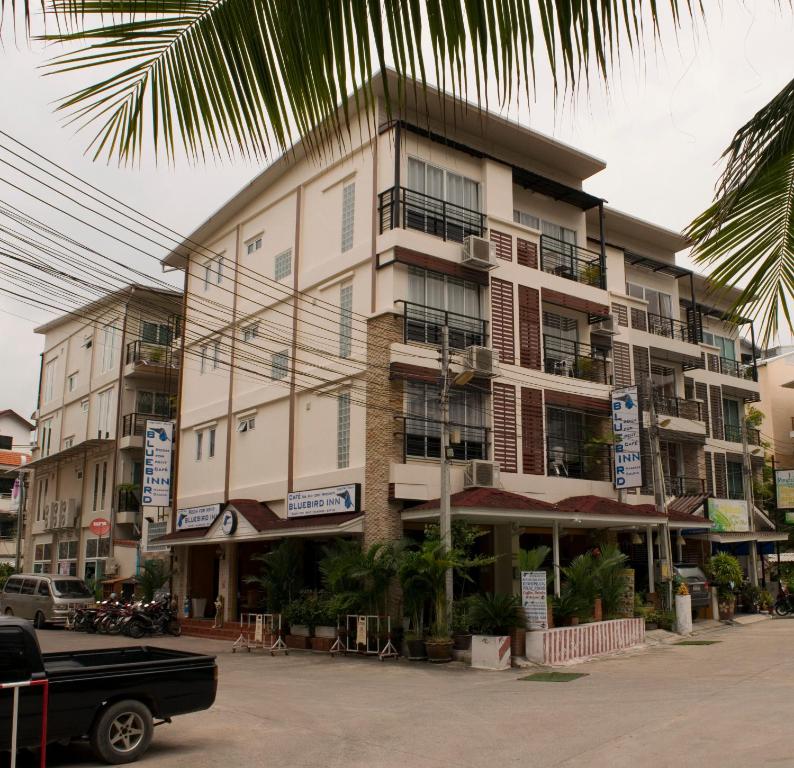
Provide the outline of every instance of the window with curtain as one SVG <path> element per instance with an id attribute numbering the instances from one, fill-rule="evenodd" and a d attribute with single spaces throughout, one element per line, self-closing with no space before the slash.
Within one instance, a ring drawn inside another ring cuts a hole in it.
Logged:
<path id="1" fill-rule="evenodd" d="M 743 478 L 742 464 L 740 462 L 726 461 L 728 498 L 733 499 L 740 499 L 744 498 Z"/>
<path id="2" fill-rule="evenodd" d="M 408 189 L 476 211 L 480 210 L 479 191 L 479 182 L 464 176 L 427 163 L 417 158 L 409 157 L 408 162 Z"/>

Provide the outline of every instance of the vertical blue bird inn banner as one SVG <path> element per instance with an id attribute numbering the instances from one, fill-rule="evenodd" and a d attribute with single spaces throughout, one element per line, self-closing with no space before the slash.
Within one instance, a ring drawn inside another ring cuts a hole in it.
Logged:
<path id="1" fill-rule="evenodd" d="M 167 507 L 170 503 L 170 492 L 173 434 L 173 421 L 163 421 L 147 420 L 144 436 L 144 454 L 141 503 L 145 506 Z"/>
<path id="2" fill-rule="evenodd" d="M 637 385 L 613 390 L 611 395 L 612 409 L 612 429 L 614 436 L 614 484 L 617 489 L 624 489 L 642 486 L 641 450 L 640 445 L 640 413 Z"/>

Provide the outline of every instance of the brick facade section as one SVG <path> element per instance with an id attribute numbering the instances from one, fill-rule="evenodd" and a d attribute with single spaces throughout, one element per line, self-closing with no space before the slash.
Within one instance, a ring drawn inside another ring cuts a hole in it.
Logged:
<path id="1" fill-rule="evenodd" d="M 514 364 L 515 360 L 513 283 L 492 276 L 491 281 L 491 328 L 492 346 L 498 351 L 500 363 Z"/>
<path id="2" fill-rule="evenodd" d="M 727 498 L 727 466 L 725 453 L 713 453 L 714 473 L 714 493 L 717 498 Z"/>
<path id="3" fill-rule="evenodd" d="M 493 386 L 492 404 L 494 429 L 493 434 L 493 459 L 499 464 L 501 472 L 517 473 L 516 408 L 516 389 L 514 385 L 495 382 Z"/>
<path id="4" fill-rule="evenodd" d="M 518 288 L 519 330 L 519 358 L 521 366 L 537 370 L 541 370 L 541 332 L 540 299 L 539 291 L 519 284 Z"/>
<path id="5" fill-rule="evenodd" d="M 538 389 L 523 387 L 521 391 L 521 422 L 522 444 L 522 469 L 525 474 L 545 475 L 544 451 L 544 426 L 542 392 Z"/>
<path id="6" fill-rule="evenodd" d="M 630 348 L 628 343 L 613 341 L 613 355 L 614 377 L 614 383 L 616 387 L 623 387 L 631 385 L 632 381 Z"/>
<path id="7" fill-rule="evenodd" d="M 531 241 L 528 241 L 521 238 L 516 238 L 516 252 L 518 264 L 524 266 L 537 269 L 538 265 L 537 258 L 537 244 Z"/>
<path id="8" fill-rule="evenodd" d="M 364 474 L 364 545 L 369 546 L 373 543 L 400 539 L 402 535 L 401 504 L 390 499 L 389 477 L 391 461 L 402 461 L 402 435 L 392 414 L 383 404 L 390 403 L 391 409 L 397 413 L 403 413 L 403 381 L 389 376 L 390 344 L 403 341 L 402 318 L 392 315 L 383 315 L 369 320 L 367 329 L 366 414 L 366 448 Z"/>
<path id="9" fill-rule="evenodd" d="M 720 385 L 709 385 L 710 414 L 711 435 L 716 439 L 724 440 L 724 428 L 722 408 L 722 394 Z"/>

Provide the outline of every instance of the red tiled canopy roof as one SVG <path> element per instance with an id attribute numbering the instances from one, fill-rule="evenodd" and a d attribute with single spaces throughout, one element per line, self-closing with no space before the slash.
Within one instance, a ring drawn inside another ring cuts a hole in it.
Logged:
<path id="1" fill-rule="evenodd" d="M 30 462 L 32 456 L 20 452 L 8 450 L 0 450 L 0 466 L 22 466 Z"/>
<path id="2" fill-rule="evenodd" d="M 654 506 L 649 504 L 633 505 L 624 503 L 617 500 L 593 495 L 582 495 L 584 496 L 569 497 L 557 503 L 558 510 L 564 512 L 600 515 L 626 515 L 659 517 Z"/>
<path id="3" fill-rule="evenodd" d="M 537 511 L 556 510 L 555 504 L 514 493 L 497 489 L 479 487 L 468 489 L 451 495 L 451 506 L 466 508 L 488 508 L 511 509 Z M 439 508 L 439 499 L 435 499 L 411 508 L 413 510 L 430 510 Z"/>

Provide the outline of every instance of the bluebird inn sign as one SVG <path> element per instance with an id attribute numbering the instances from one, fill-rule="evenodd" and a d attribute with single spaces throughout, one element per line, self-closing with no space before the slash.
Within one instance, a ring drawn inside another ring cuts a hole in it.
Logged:
<path id="1" fill-rule="evenodd" d="M 612 409 L 612 428 L 614 436 L 614 463 L 615 467 L 614 484 L 617 489 L 624 489 L 642 486 L 640 434 L 640 413 L 637 385 L 613 390 L 611 398 Z"/>

